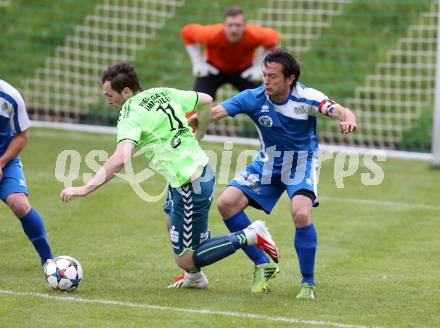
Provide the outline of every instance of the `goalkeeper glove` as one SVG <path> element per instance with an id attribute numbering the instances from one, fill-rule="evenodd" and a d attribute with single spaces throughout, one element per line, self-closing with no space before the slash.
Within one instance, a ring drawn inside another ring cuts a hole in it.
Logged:
<path id="1" fill-rule="evenodd" d="M 262 67 L 261 67 L 263 60 L 268 53 L 272 52 L 262 47 L 261 47 L 256 50 L 257 51 L 256 55 L 252 63 L 252 65 L 241 73 L 241 77 L 248 80 L 255 82 L 260 82 L 262 79 Z"/>
<path id="2" fill-rule="evenodd" d="M 205 57 L 200 53 L 200 49 L 199 44 L 191 44 L 186 46 L 186 49 L 189 55 L 192 62 L 192 72 L 194 76 L 199 77 L 205 77 L 209 75 L 217 75 L 219 72 L 219 70 L 207 62 Z"/>

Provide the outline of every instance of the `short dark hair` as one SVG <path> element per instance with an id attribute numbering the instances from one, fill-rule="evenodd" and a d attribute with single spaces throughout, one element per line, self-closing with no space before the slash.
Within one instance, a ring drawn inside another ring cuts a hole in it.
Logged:
<path id="1" fill-rule="evenodd" d="M 224 12 L 224 19 L 226 19 L 226 17 L 233 17 L 241 15 L 244 15 L 244 12 L 242 8 L 238 6 L 234 6 L 227 8 Z"/>
<path id="2" fill-rule="evenodd" d="M 109 81 L 111 85 L 112 89 L 119 93 L 126 87 L 130 88 L 134 92 L 141 91 L 141 88 L 137 74 L 133 66 L 127 63 L 121 63 L 110 66 L 103 72 L 102 80 L 103 85 L 107 81 Z"/>
<path id="3" fill-rule="evenodd" d="M 299 58 L 293 55 L 284 47 L 281 47 L 273 52 L 268 54 L 264 59 L 263 63 L 265 65 L 270 62 L 275 62 L 280 63 L 283 67 L 283 74 L 285 78 L 289 77 L 291 75 L 295 76 L 294 80 L 291 85 L 291 87 L 294 87 L 300 76 L 300 67 Z"/>

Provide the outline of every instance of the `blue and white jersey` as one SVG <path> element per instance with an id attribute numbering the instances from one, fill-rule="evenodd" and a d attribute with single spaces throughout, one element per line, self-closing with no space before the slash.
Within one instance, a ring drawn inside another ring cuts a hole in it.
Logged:
<path id="1" fill-rule="evenodd" d="M 258 159 L 264 162 L 268 153 L 272 153 L 276 151 L 274 158 L 274 166 L 279 167 L 283 162 L 284 154 L 288 153 L 292 157 L 292 152 L 297 153 L 315 153 L 318 151 L 316 123 L 316 115 L 324 107 L 332 106 L 333 102 L 325 95 L 319 91 L 297 83 L 295 88 L 293 88 L 288 98 L 281 103 L 277 103 L 271 100 L 265 93 L 265 89 L 263 85 L 255 89 L 246 90 L 231 98 L 222 103 L 229 116 L 234 116 L 240 113 L 247 114 L 255 124 L 259 134 L 262 148 Z"/>
<path id="2" fill-rule="evenodd" d="M 31 126 L 30 121 L 27 114 L 25 104 L 23 99 L 19 92 L 14 87 L 2 80 L 0 80 L 0 156 L 3 155 L 15 134 L 25 131 Z"/>

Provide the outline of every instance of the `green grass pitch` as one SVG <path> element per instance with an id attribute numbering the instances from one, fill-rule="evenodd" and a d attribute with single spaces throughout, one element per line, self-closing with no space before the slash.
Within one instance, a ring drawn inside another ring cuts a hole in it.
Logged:
<path id="1" fill-rule="evenodd" d="M 128 183 L 118 178 L 86 198 L 75 199 L 67 205 L 61 203 L 58 196 L 64 185 L 55 179 L 56 158 L 65 149 L 77 150 L 82 159 L 78 177 L 73 185 L 81 183 L 84 173 L 91 173 L 84 159 L 89 150 L 101 149 L 111 154 L 115 146 L 114 135 L 86 133 L 33 128 L 31 132 L 30 141 L 22 155 L 32 205 L 44 216 L 51 246 L 55 254 L 75 256 L 81 263 L 85 273 L 84 280 L 79 291 L 66 294 L 52 292 L 45 286 L 36 254 L 17 221 L 5 205 L 0 206 L 0 327 L 166 327 L 335 327 L 377 326 L 382 327 L 440 327 L 440 220 L 440 171 L 431 169 L 427 162 L 389 159 L 378 163 L 383 168 L 384 180 L 379 186 L 366 186 L 361 183 L 361 174 L 370 172 L 362 163 L 354 175 L 344 180 L 344 189 L 337 188 L 333 177 L 334 160 L 324 161 L 321 171 L 319 189 L 322 205 L 313 211 L 313 218 L 318 230 L 318 250 L 316 267 L 317 299 L 309 302 L 295 300 L 300 278 L 296 255 L 293 249 L 293 228 L 287 196 L 283 196 L 270 216 L 254 210 L 247 211 L 252 219 L 264 218 L 281 251 L 280 274 L 271 285 L 272 292 L 265 295 L 250 294 L 253 266 L 241 252 L 204 269 L 210 282 L 208 290 L 167 290 L 167 286 L 178 271 L 174 262 L 162 211 L 162 201 L 149 204 L 138 197 Z M 143 182 L 142 187 L 151 194 L 158 194 L 166 187 L 163 178 L 155 177 Z M 223 234 L 227 231 L 214 205 L 210 217 L 210 225 L 213 235 Z M 233 153 L 231 175 L 235 173 L 235 160 L 238 153 L 249 147 L 236 146 Z M 216 151 L 220 158 L 223 145 L 203 143 L 204 148 Z M 216 199 L 226 186 L 220 183 L 216 190 Z M 138 171 L 142 168 L 143 159 L 137 158 L 135 165 Z"/>

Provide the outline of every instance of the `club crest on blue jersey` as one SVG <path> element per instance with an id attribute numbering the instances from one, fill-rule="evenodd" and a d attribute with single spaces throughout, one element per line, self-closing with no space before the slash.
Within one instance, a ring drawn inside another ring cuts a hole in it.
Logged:
<path id="1" fill-rule="evenodd" d="M 273 123 L 273 121 L 271 117 L 267 115 L 263 115 L 259 117 L 258 120 L 260 124 L 261 125 L 269 128 L 272 127 Z"/>

